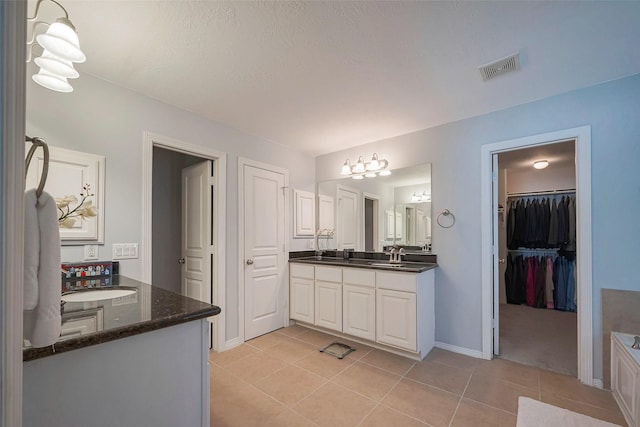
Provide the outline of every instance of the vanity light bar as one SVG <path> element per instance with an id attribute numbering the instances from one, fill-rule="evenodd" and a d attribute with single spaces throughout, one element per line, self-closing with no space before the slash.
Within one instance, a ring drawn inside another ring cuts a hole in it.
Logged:
<path id="1" fill-rule="evenodd" d="M 372 178 L 378 175 L 383 176 L 387 176 L 391 174 L 391 171 L 387 170 L 388 162 L 386 159 L 379 159 L 377 153 L 374 153 L 370 162 L 365 162 L 363 156 L 359 156 L 357 163 L 353 166 L 348 158 L 346 159 L 341 169 L 341 175 L 346 176 L 350 176 L 354 179 Z"/>

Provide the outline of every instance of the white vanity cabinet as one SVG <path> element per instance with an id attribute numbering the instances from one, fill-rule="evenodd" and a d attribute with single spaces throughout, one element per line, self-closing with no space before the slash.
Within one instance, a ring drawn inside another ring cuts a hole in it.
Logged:
<path id="1" fill-rule="evenodd" d="M 314 304 L 315 299 L 314 270 L 314 266 L 310 265 L 296 264 L 290 264 L 290 318 L 309 323 L 314 323 L 315 319 Z"/>
<path id="2" fill-rule="evenodd" d="M 613 395 L 625 418 L 630 427 L 640 427 L 640 351 L 630 348 L 634 341 L 634 335 L 612 332 L 611 335 L 611 387 Z"/>
<path id="3" fill-rule="evenodd" d="M 376 306 L 375 271 L 371 270 L 350 268 L 343 268 L 343 332 L 358 337 L 370 340 L 376 340 L 376 326 L 375 322 Z"/>
<path id="4" fill-rule="evenodd" d="M 434 345 L 435 335 L 434 288 L 434 269 L 419 274 L 399 272 L 392 272 L 380 271 L 376 272 L 376 320 L 376 342 L 389 345 L 413 352 L 417 352 L 421 358 L 425 357 Z"/>
<path id="5" fill-rule="evenodd" d="M 342 268 L 335 267 L 315 266 L 315 325 L 342 332 Z"/>
<path id="6" fill-rule="evenodd" d="M 357 268 L 291 263 L 290 276 L 291 301 L 290 318 L 317 327 L 329 333 L 333 331 L 346 338 L 355 337 L 369 341 L 369 345 L 422 360 L 433 347 L 435 335 L 434 290 L 434 269 L 415 273 L 363 268 Z"/>

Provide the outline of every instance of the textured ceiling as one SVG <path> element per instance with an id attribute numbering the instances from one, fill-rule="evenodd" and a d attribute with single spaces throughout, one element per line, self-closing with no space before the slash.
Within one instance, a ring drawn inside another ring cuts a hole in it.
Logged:
<path id="1" fill-rule="evenodd" d="M 640 2 L 534 2 L 328 1 L 164 1 L 93 1 L 62 0 L 79 34 L 88 62 L 77 65 L 78 72 L 92 75 L 257 136 L 315 155 L 334 151 L 489 112 L 640 72 L 637 43 L 640 38 Z M 520 50 L 522 70 L 483 82 L 476 67 Z"/>

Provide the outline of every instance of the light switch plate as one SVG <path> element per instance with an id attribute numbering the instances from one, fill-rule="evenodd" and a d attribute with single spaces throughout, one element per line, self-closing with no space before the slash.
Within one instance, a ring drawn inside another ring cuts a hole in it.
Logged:
<path id="1" fill-rule="evenodd" d="M 96 245 L 84 245 L 84 260 L 97 260 L 98 258 L 98 246 Z"/>
<path id="2" fill-rule="evenodd" d="M 138 243 L 118 243 L 112 245 L 112 260 L 130 259 L 134 259 L 138 258 Z"/>

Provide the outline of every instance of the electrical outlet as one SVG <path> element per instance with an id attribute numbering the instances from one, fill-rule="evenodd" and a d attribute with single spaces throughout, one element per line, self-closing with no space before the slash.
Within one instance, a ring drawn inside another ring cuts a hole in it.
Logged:
<path id="1" fill-rule="evenodd" d="M 98 258 L 98 246 L 96 245 L 84 245 L 84 260 L 97 260 Z"/>

